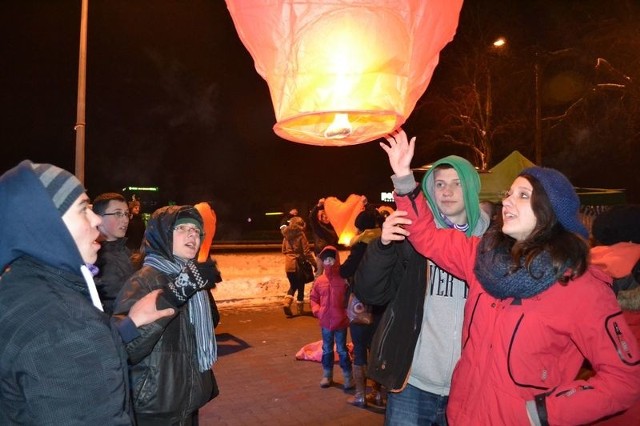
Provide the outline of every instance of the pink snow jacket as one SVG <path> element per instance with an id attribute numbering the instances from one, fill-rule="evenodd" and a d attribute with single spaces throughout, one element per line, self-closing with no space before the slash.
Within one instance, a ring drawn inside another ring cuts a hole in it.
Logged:
<path id="1" fill-rule="evenodd" d="M 321 327 L 332 331 L 340 329 L 346 329 L 349 325 L 349 320 L 346 313 L 346 298 L 347 283 L 345 279 L 340 276 L 339 269 L 340 267 L 339 254 L 336 248 L 331 246 L 326 246 L 322 251 L 331 249 L 336 251 L 336 262 L 329 268 L 325 266 L 323 274 L 318 277 L 313 284 L 310 296 L 310 303 L 313 315 L 318 318 Z"/>
<path id="2" fill-rule="evenodd" d="M 407 211 L 412 224 L 405 227 L 411 234 L 409 240 L 419 252 L 467 282 L 470 288 L 465 310 L 462 354 L 454 372 L 447 411 L 449 423 L 453 425 L 526 425 L 533 424 L 570 425 L 583 424 L 625 409 L 640 398 L 640 355 L 638 344 L 623 317 L 614 294 L 609 286 L 610 278 L 597 268 L 591 267 L 580 277 L 565 285 L 555 284 L 536 296 L 526 299 L 496 299 L 485 292 L 474 273 L 476 251 L 481 238 L 467 236 L 454 230 L 438 230 L 422 193 L 418 190 L 404 196 L 396 194 L 397 209 Z M 596 375 L 587 380 L 575 380 L 585 357 L 593 365 Z"/>

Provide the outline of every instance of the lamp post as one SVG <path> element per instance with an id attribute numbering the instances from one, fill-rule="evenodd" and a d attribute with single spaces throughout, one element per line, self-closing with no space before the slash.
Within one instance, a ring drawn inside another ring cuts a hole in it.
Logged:
<path id="1" fill-rule="evenodd" d="M 484 148 L 480 150 L 481 163 L 480 165 L 482 170 L 486 170 L 490 159 L 490 142 L 492 129 L 493 111 L 492 77 L 490 56 L 501 53 L 506 47 L 507 41 L 504 37 L 500 37 L 492 42 L 483 54 L 486 79 L 486 90 L 484 106 L 484 117 L 480 116 L 483 130 L 481 138 Z"/>
<path id="2" fill-rule="evenodd" d="M 535 86 L 535 137 L 534 141 L 535 155 L 535 164 L 542 167 L 542 125 L 541 102 L 541 76 L 539 52 L 535 52 L 534 72 Z"/>
<path id="3" fill-rule="evenodd" d="M 74 128 L 76 132 L 75 155 L 75 175 L 84 185 L 85 165 L 85 129 L 86 125 L 85 120 L 86 98 L 86 61 L 88 6 L 88 0 L 82 0 L 80 35 L 78 81 L 77 108 L 77 116 Z"/>

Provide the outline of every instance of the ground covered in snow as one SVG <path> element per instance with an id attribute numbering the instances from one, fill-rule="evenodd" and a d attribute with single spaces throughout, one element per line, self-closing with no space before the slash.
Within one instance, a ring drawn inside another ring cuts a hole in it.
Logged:
<path id="1" fill-rule="evenodd" d="M 255 306 L 274 304 L 280 303 L 289 286 L 284 267 L 284 255 L 278 251 L 226 253 L 211 253 L 217 262 L 222 275 L 223 281 L 212 291 L 219 308 Z M 305 290 L 305 298 L 307 301 L 312 284 L 307 284 Z M 340 257 L 344 259 L 348 256 L 348 252 L 343 252 Z"/>

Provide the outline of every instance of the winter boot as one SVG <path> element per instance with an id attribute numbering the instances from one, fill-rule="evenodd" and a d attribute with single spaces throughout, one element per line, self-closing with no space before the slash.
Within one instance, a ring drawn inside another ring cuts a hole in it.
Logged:
<path id="1" fill-rule="evenodd" d="M 320 387 L 322 388 L 326 388 L 330 387 L 332 383 L 333 371 L 334 370 L 323 370 L 323 376 L 320 382 Z"/>
<path id="2" fill-rule="evenodd" d="M 293 296 L 291 295 L 287 295 L 284 297 L 283 304 L 283 308 L 284 312 L 287 317 L 292 317 L 293 315 L 291 308 L 291 307 L 293 300 Z"/>
<path id="3" fill-rule="evenodd" d="M 371 393 L 366 396 L 366 399 L 368 403 L 380 409 L 386 409 L 386 391 L 382 385 L 374 381 L 372 385 L 372 389 Z"/>
<path id="4" fill-rule="evenodd" d="M 347 403 L 359 407 L 366 408 L 367 406 L 366 388 L 366 377 L 365 373 L 366 369 L 366 366 L 354 365 L 353 370 L 354 377 L 355 381 L 355 387 L 356 389 L 355 394 L 347 399 Z"/>
<path id="5" fill-rule="evenodd" d="M 304 301 L 297 301 L 297 314 L 300 315 L 304 315 Z"/>
<path id="6" fill-rule="evenodd" d="M 348 390 L 353 389 L 354 385 L 353 371 L 349 370 L 343 370 L 343 375 L 344 381 L 343 388 L 344 390 Z"/>

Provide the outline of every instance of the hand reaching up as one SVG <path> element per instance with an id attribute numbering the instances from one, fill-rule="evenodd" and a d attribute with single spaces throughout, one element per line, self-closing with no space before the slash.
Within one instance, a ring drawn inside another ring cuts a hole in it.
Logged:
<path id="1" fill-rule="evenodd" d="M 410 164 L 414 153 L 416 137 L 412 137 L 409 141 L 406 134 L 400 127 L 399 129 L 385 137 L 389 145 L 385 144 L 384 142 L 380 142 L 380 146 L 388 155 L 391 168 L 396 176 L 405 176 L 411 173 Z"/>

